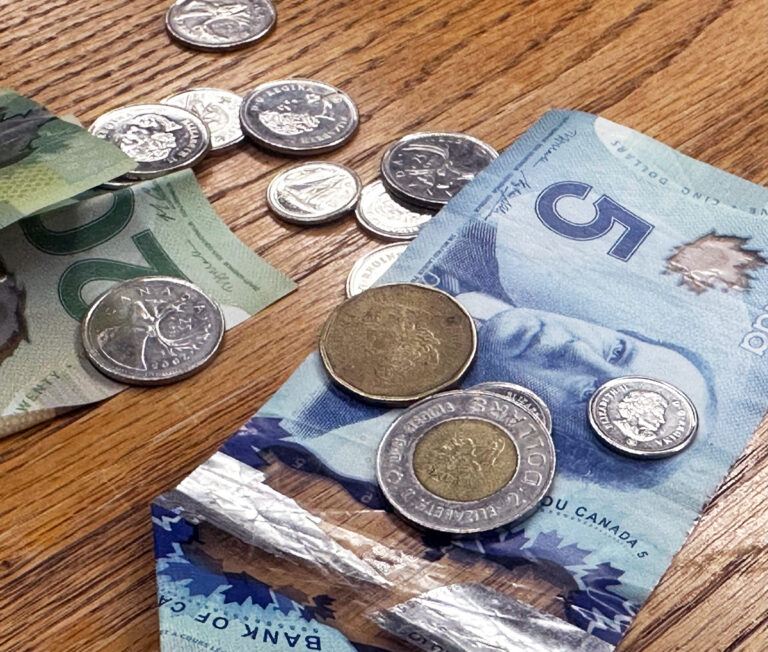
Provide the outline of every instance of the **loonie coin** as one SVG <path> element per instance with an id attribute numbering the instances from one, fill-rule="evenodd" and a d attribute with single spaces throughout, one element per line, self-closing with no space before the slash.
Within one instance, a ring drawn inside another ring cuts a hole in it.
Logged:
<path id="1" fill-rule="evenodd" d="M 138 162 L 138 167 L 125 175 L 126 179 L 147 179 L 192 166 L 199 162 L 210 149 L 210 137 L 207 127 L 196 115 L 182 108 L 161 104 L 131 105 L 112 110 L 98 118 L 89 129 L 91 134 L 114 143 L 128 156 Z"/>
<path id="2" fill-rule="evenodd" d="M 190 282 L 177 278 L 158 276 L 148 276 L 122 282 L 101 295 L 91 306 L 82 322 L 82 340 L 87 357 L 99 371 L 116 380 L 130 384 L 149 385 L 169 383 L 189 376 L 210 362 L 218 348 L 225 329 L 223 315 L 217 304 Z"/>
<path id="3" fill-rule="evenodd" d="M 346 292 L 348 299 L 371 287 L 392 265 L 406 249 L 408 245 L 404 243 L 395 243 L 380 247 L 366 254 L 355 263 L 348 276 L 346 284 Z"/>
<path id="4" fill-rule="evenodd" d="M 458 381 L 468 368 L 476 352 L 477 336 L 472 318 L 458 302 L 446 293 L 426 286 L 409 283 L 398 283 L 371 288 L 347 300 L 335 309 L 324 324 L 320 337 L 319 349 L 324 365 L 333 380 L 362 398 L 377 402 L 400 404 L 411 402 L 445 389 Z"/>
<path id="5" fill-rule="evenodd" d="M 240 125 L 239 110 L 243 99 L 238 95 L 230 91 L 212 88 L 194 88 L 165 98 L 162 103 L 180 107 L 189 111 L 197 116 L 204 122 L 210 133 L 212 151 L 223 151 L 241 142 L 244 138 Z"/>
<path id="6" fill-rule="evenodd" d="M 698 421 L 697 413 L 692 402 L 681 390 L 666 382 L 637 376 L 626 376 L 610 380 L 602 385 L 591 397 L 588 406 L 589 421 L 601 442 L 621 453 L 640 458 L 656 458 L 670 456 L 681 451 L 692 443 L 697 429 Z"/>
<path id="7" fill-rule="evenodd" d="M 274 26 L 276 19 L 276 12 L 271 0 L 177 0 L 166 12 L 166 27 L 171 36 L 189 47 L 206 51 L 227 51 L 250 45 L 265 36 Z"/>
<path id="8" fill-rule="evenodd" d="M 471 387 L 472 390 L 480 390 L 504 395 L 516 404 L 532 413 L 544 426 L 547 432 L 551 434 L 552 428 L 552 420 L 550 411 L 544 400 L 531 390 L 525 387 L 512 383 L 497 381 L 491 381 L 478 384 Z"/>
<path id="9" fill-rule="evenodd" d="M 555 452 L 552 440 L 539 420 L 505 396 L 488 392 L 465 390 L 447 392 L 427 398 L 409 408 L 394 421 L 385 434 L 378 449 L 376 466 L 377 478 L 384 494 L 399 514 L 418 526 L 447 533 L 467 534 L 491 530 L 523 518 L 534 511 L 550 486 L 555 471 Z"/>
<path id="10" fill-rule="evenodd" d="M 430 208 L 439 210 L 483 169 L 499 155 L 492 147 L 469 135 L 458 133 L 413 133 L 402 138 L 387 149 L 381 161 L 381 172 L 384 183 L 392 193 L 406 201 Z"/>
<path id="11" fill-rule="evenodd" d="M 329 151 L 340 146 L 349 140 L 357 128 L 359 119 L 357 109 L 351 98 L 341 90 L 325 83 L 304 79 L 285 79 L 262 84 L 245 95 L 240 112 L 240 119 L 244 132 L 259 145 L 281 153 L 292 154 L 315 154 Z"/>
<path id="12" fill-rule="evenodd" d="M 284 220 L 298 224 L 307 225 L 325 223 L 336 219 L 350 211 L 357 201 L 361 190 L 361 184 L 357 175 L 347 167 L 339 164 L 319 161 L 313 161 L 293 166 L 277 174 L 270 183 L 267 190 L 267 200 L 271 209 Z"/>
<path id="13" fill-rule="evenodd" d="M 409 208 L 396 200 L 390 195 L 381 181 L 377 180 L 363 188 L 356 209 L 356 217 L 363 227 L 376 235 L 390 239 L 414 239 L 422 226 L 433 217 L 433 213 L 425 211 L 419 208 Z"/>

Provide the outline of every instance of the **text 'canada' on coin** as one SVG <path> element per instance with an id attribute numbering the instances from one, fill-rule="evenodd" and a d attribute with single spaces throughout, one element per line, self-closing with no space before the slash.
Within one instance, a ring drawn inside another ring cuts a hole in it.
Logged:
<path id="1" fill-rule="evenodd" d="M 134 278 L 117 284 L 97 298 L 84 317 L 81 330 L 84 349 L 89 359 L 98 370 L 115 380 L 131 384 L 148 385 L 168 383 L 185 378 L 200 369 L 211 361 L 221 342 L 225 328 L 222 311 L 216 303 L 192 283 L 178 278 L 159 276 Z"/>

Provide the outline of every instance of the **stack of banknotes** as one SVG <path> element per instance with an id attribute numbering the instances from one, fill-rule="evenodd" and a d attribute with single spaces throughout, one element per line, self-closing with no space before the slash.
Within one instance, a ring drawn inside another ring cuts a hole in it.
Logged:
<path id="1" fill-rule="evenodd" d="M 554 481 L 539 510 L 526 520 L 495 532 L 463 537 L 420 532 L 393 516 L 376 483 L 375 456 L 381 437 L 401 411 L 364 404 L 331 383 L 317 354 L 312 354 L 266 404 L 205 463 L 153 505 L 162 650 L 355 650 L 359 652 L 415 650 L 610 650 L 618 642 L 690 531 L 704 504 L 761 420 L 768 375 L 764 358 L 768 345 L 768 236 L 765 226 L 768 190 L 691 159 L 643 135 L 597 116 L 554 110 L 546 114 L 430 221 L 380 282 L 412 281 L 440 288 L 458 299 L 474 318 L 478 332 L 478 355 L 462 386 L 504 380 L 533 389 L 551 408 L 557 466 Z M 697 407 L 700 421 L 697 439 L 682 454 L 664 459 L 633 459 L 604 448 L 590 430 L 585 406 L 597 386 L 626 374 L 657 378 L 681 388 Z"/>
<path id="2" fill-rule="evenodd" d="M 73 407 L 107 398 L 124 387 L 98 373 L 85 357 L 79 335 L 80 322 L 91 302 L 114 283 L 140 276 L 162 274 L 187 278 L 216 299 L 223 309 L 228 329 L 295 288 L 293 283 L 243 245 L 214 212 L 190 171 L 179 172 L 113 192 L 97 186 L 133 169 L 137 165 L 114 145 L 91 135 L 76 123 L 59 119 L 34 102 L 10 90 L 0 89 L 0 270 L 0 436 L 10 434 Z"/>

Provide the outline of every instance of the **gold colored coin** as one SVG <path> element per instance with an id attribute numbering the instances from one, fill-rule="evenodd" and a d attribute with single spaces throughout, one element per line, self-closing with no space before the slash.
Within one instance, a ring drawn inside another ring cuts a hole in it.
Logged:
<path id="1" fill-rule="evenodd" d="M 439 290 L 411 282 L 374 287 L 355 296 L 338 306 L 326 321 L 320 336 L 320 353 L 326 369 L 334 380 L 360 397 L 373 401 L 394 404 L 408 403 L 433 394 L 458 382 L 469 366 L 475 354 L 477 342 L 475 327 L 469 314 L 454 298 Z"/>
<path id="2" fill-rule="evenodd" d="M 473 501 L 488 497 L 505 487 L 514 475 L 518 465 L 518 456 L 514 445 L 508 436 L 498 427 L 483 420 L 467 418 L 444 422 L 436 426 L 423 435 L 414 451 L 413 464 L 415 474 L 420 483 L 429 491 L 446 500 L 465 502 Z"/>

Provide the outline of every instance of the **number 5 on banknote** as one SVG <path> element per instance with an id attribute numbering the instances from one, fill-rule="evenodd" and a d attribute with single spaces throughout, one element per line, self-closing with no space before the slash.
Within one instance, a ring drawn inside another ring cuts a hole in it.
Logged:
<path id="1" fill-rule="evenodd" d="M 623 261 L 628 261 L 655 227 L 633 213 L 606 195 L 602 195 L 593 203 L 596 213 L 593 219 L 587 222 L 576 222 L 561 214 L 557 206 L 561 199 L 573 196 L 584 201 L 593 187 L 585 183 L 574 181 L 565 181 L 555 183 L 544 189 L 537 198 L 535 205 L 536 214 L 545 226 L 556 233 L 566 238 L 579 241 L 592 240 L 605 236 L 617 223 L 624 227 L 624 231 L 606 253 L 611 256 Z"/>

